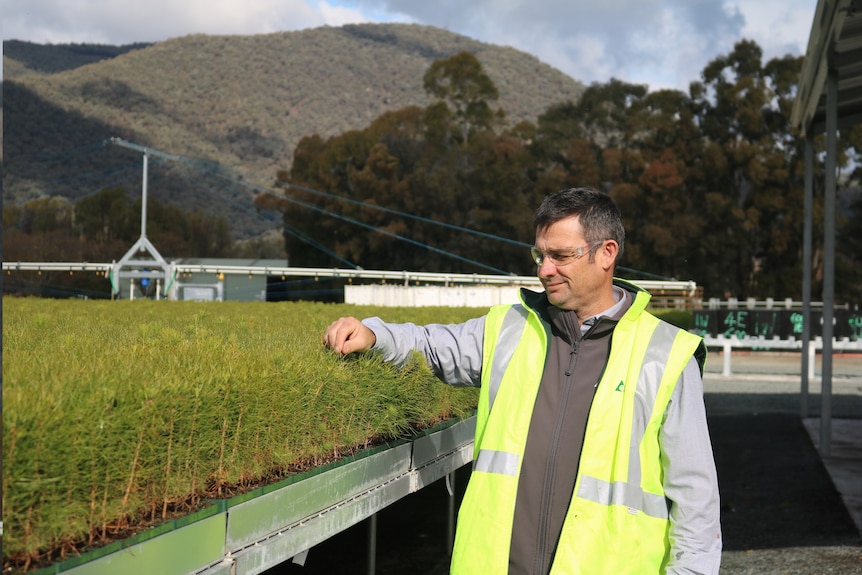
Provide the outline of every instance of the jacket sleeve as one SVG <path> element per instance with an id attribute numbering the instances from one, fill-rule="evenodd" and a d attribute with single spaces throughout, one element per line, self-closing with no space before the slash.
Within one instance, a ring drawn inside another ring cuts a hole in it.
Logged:
<path id="1" fill-rule="evenodd" d="M 422 354 L 435 375 L 445 383 L 457 386 L 480 386 L 485 317 L 472 319 L 460 324 L 432 324 L 420 326 L 410 323 L 396 324 L 383 322 L 380 318 L 375 317 L 362 320 L 363 324 L 370 328 L 376 336 L 376 342 L 371 351 L 380 352 L 384 360 L 400 365 L 409 359 L 414 350 Z"/>
<path id="2" fill-rule="evenodd" d="M 715 575 L 719 573 L 722 545 L 720 522 L 720 507 L 717 474 L 708 430 L 703 395 L 703 383 L 697 362 L 692 358 L 683 372 L 672 396 L 661 431 L 662 463 L 665 473 L 665 493 L 670 502 L 670 559 L 666 575 Z"/>

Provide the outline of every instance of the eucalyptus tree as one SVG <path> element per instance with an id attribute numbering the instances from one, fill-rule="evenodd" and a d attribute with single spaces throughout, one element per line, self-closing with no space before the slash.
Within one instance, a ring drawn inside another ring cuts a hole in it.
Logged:
<path id="1" fill-rule="evenodd" d="M 843 294 L 847 301 L 859 306 L 862 301 L 862 192 L 857 188 L 855 195 L 850 201 L 847 207 L 847 218 L 838 236 L 841 256 L 836 263 L 837 272 L 836 276 L 836 293 Z"/>
<path id="2" fill-rule="evenodd" d="M 491 103 L 499 99 L 499 91 L 474 54 L 464 51 L 447 58 L 434 61 L 423 76 L 423 85 L 426 93 L 447 106 L 451 111 L 460 131 L 460 140 L 465 143 L 475 131 L 489 130 L 493 127 L 495 120 L 500 118 L 502 112 L 491 109 Z"/>
<path id="3" fill-rule="evenodd" d="M 690 99 L 682 92 L 674 90 L 658 90 L 630 102 L 626 122 L 625 146 L 615 151 L 617 160 L 610 164 L 611 150 L 605 150 L 606 165 L 614 168 L 611 191 L 623 211 L 628 233 L 626 262 L 630 266 L 659 276 L 693 279 L 696 272 L 692 269 L 691 254 L 702 232 L 702 225 L 688 183 L 693 162 L 698 157 L 700 146 L 700 133 L 695 123 Z"/>
<path id="4" fill-rule="evenodd" d="M 433 63 L 423 78 L 432 102 L 427 108 L 410 107 L 380 116 L 366 128 L 326 139 L 310 135 L 298 144 L 291 173 L 281 172 L 278 178 L 293 185 L 284 187 L 282 198 L 259 197 L 258 204 L 284 212 L 287 251 L 295 265 L 313 265 L 310 260 L 330 262 L 336 260 L 368 267 L 425 270 L 478 271 L 468 261 L 493 261 L 496 252 L 486 242 L 451 231 L 453 227 L 481 228 L 494 223 L 494 212 L 507 211 L 508 191 L 497 183 L 518 180 L 503 173 L 515 169 L 496 159 L 496 150 L 516 157 L 512 150 L 521 144 L 514 138 L 499 146 L 497 128 L 504 112 L 492 109 L 490 103 L 498 98 L 498 92 L 474 55 L 464 52 Z M 434 225 L 432 221 L 444 222 L 448 227 Z M 318 247 L 309 250 L 308 242 Z"/>
<path id="5" fill-rule="evenodd" d="M 793 81 L 801 63 L 799 59 L 786 58 L 773 60 L 763 67 L 761 49 L 755 42 L 743 40 L 728 54 L 714 59 L 704 69 L 701 82 L 692 83 L 690 91 L 704 141 L 699 180 L 693 180 L 708 233 L 701 243 L 697 259 L 709 265 L 699 266 L 702 276 L 715 295 L 779 297 L 787 293 L 780 279 L 795 271 L 800 253 L 791 238 L 802 231 L 796 225 L 801 222 L 803 174 L 799 170 L 800 144 L 790 131 L 789 116 L 795 87 Z"/>

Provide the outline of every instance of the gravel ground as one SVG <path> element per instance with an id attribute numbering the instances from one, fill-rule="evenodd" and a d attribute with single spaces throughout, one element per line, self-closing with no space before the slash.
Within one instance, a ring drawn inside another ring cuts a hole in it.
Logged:
<path id="1" fill-rule="evenodd" d="M 855 575 L 862 573 L 862 550 L 858 546 L 793 547 L 790 548 L 723 552 L 720 574 L 749 575 Z"/>
<path id="2" fill-rule="evenodd" d="M 722 376 L 723 358 L 715 351 L 708 360 L 704 382 L 705 396 L 722 497 L 722 522 L 724 545 L 720 575 L 862 575 L 862 538 L 802 423 L 800 404 L 800 359 L 798 353 L 735 352 L 732 358 L 733 376 Z M 448 571 L 446 524 L 447 495 L 443 482 L 439 481 L 383 510 L 378 516 L 377 551 L 375 570 L 377 574 L 445 575 Z M 289 574 L 328 575 L 368 573 L 368 523 L 361 523 L 311 550 L 304 567 L 284 565 L 268 571 L 267 575 Z M 836 418 L 862 418 L 862 356 L 842 356 L 833 361 L 832 415 Z M 820 414 L 819 380 L 811 381 L 808 416 Z M 458 472 L 457 486 L 463 488 L 469 473 L 464 468 Z M 821 361 L 817 358 L 814 374 L 819 377 Z"/>
<path id="3" fill-rule="evenodd" d="M 862 575 L 862 538 L 802 422 L 800 387 L 801 360 L 798 353 L 737 353 L 731 357 L 733 376 L 720 376 L 724 360 L 718 352 L 709 357 L 704 384 L 706 401 L 722 496 L 722 521 L 724 540 L 721 575 Z M 862 356 L 834 356 L 831 408 L 833 418 L 862 418 Z M 818 356 L 815 362 L 815 379 L 810 382 L 807 417 L 819 417 L 821 407 L 820 388 L 821 360 Z"/>

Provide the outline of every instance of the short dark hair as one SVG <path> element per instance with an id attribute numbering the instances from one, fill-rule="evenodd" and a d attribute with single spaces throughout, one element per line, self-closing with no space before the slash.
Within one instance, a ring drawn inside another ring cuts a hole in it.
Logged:
<path id="1" fill-rule="evenodd" d="M 546 197 L 534 214 L 534 226 L 538 231 L 566 218 L 576 216 L 584 230 L 584 239 L 588 242 L 595 242 L 610 239 L 615 240 L 619 246 L 618 260 L 624 251 L 625 230 L 622 223 L 620 210 L 615 202 L 608 194 L 589 187 L 581 187 L 561 190 Z"/>

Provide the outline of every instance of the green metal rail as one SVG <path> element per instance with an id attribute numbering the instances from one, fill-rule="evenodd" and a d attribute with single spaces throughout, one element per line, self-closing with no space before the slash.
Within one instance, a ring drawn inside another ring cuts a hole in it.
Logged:
<path id="1" fill-rule="evenodd" d="M 475 417 L 441 425 L 417 437 L 380 447 L 231 499 L 214 501 L 210 507 L 132 537 L 40 570 L 37 575 L 64 573 L 72 575 L 158 574 L 165 575 L 248 575 L 257 574 L 307 552 L 311 547 L 368 518 L 372 518 L 378 511 L 458 469 L 472 460 Z M 374 548 L 369 547 L 371 572 L 374 564 Z M 454 518 L 454 507 L 450 505 L 450 525 Z"/>

